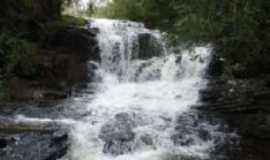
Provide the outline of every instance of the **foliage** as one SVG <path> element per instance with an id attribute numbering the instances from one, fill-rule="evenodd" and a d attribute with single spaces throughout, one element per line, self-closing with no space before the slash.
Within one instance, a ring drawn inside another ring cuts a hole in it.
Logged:
<path id="1" fill-rule="evenodd" d="M 9 34 L 4 33 L 0 35 L 0 48 L 2 52 L 1 57 L 1 65 L 0 67 L 2 71 L 2 75 L 5 77 L 11 77 L 15 75 L 20 76 L 22 76 L 26 78 L 31 78 L 38 74 L 37 72 L 38 68 L 36 63 L 37 59 L 36 60 L 37 49 L 35 45 L 33 43 L 15 36 L 13 36 Z"/>
<path id="2" fill-rule="evenodd" d="M 69 25 L 82 26 L 86 24 L 86 20 L 84 18 L 71 16 L 69 15 L 65 15 L 63 16 L 62 17 L 62 24 L 65 25 Z"/>
<path id="3" fill-rule="evenodd" d="M 270 40 L 270 15 L 268 10 L 270 6 L 270 1 L 260 0 L 222 0 L 220 1 L 214 0 L 142 0 L 114 0 L 106 6 L 97 10 L 96 15 L 100 17 L 127 19 L 137 21 L 143 21 L 149 28 L 157 27 L 160 29 L 169 33 L 170 37 L 174 42 L 183 43 L 207 43 L 211 42 L 215 44 L 221 53 L 233 63 L 241 62 L 246 64 L 253 61 L 254 57 L 269 52 L 270 45 L 268 43 Z"/>

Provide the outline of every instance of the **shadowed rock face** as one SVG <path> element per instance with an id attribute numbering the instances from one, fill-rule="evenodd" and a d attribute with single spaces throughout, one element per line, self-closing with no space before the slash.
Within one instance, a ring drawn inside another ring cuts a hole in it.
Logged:
<path id="1" fill-rule="evenodd" d="M 0 149 L 6 148 L 8 143 L 8 140 L 7 140 L 3 138 L 1 138 L 0 141 Z"/>
<path id="2" fill-rule="evenodd" d="M 209 65 L 207 70 L 208 76 L 213 77 L 218 77 L 222 75 L 223 73 L 223 63 L 224 63 L 221 58 L 216 55 L 215 54 L 212 58 L 212 59 Z"/>
<path id="3" fill-rule="evenodd" d="M 85 29 L 72 27 L 65 27 L 59 29 L 47 36 L 46 40 L 43 45 L 43 48 L 39 49 L 39 54 L 36 55 L 36 69 L 37 75 L 23 73 L 28 73 L 27 71 L 32 69 L 33 67 L 22 64 L 14 68 L 14 72 L 17 76 L 9 80 L 9 87 L 10 97 L 15 100 L 26 101 L 32 100 L 36 101 L 43 100 L 55 100 L 67 98 L 70 94 L 70 89 L 77 85 L 91 81 L 94 81 L 96 67 L 95 67 L 87 62 L 92 61 L 99 63 L 100 59 L 98 43 L 94 33 Z"/>
<path id="4" fill-rule="evenodd" d="M 260 77 L 261 72 L 250 71 L 256 75 L 249 75 L 249 70 L 239 64 L 232 66 L 227 66 L 223 65 L 223 72 L 221 69 L 222 64 L 215 56 L 207 71 L 210 78 L 207 88 L 199 92 L 202 103 L 195 108 L 205 111 L 208 114 L 213 114 L 223 119 L 228 123 L 230 127 L 234 128 L 241 137 L 241 140 L 238 149 L 232 150 L 230 151 L 230 155 L 236 155 L 234 156 L 230 156 L 229 159 L 246 159 L 267 160 L 270 156 L 269 152 L 270 142 L 270 111 L 269 107 L 270 103 L 270 96 L 269 75 L 266 74 Z M 223 148 L 223 150 L 228 150 L 228 148 Z M 233 73 L 226 73 L 230 71 Z"/>
<path id="5" fill-rule="evenodd" d="M 164 50 L 162 45 L 158 40 L 157 38 L 150 34 L 146 33 L 143 33 L 138 35 L 138 49 L 139 47 L 138 55 L 133 55 L 133 58 L 144 59 L 149 59 L 151 58 L 160 56 L 164 54 Z"/>
<path id="6" fill-rule="evenodd" d="M 97 41 L 95 37 L 96 35 L 92 32 L 85 29 L 70 27 L 66 27 L 68 28 L 63 28 L 59 30 L 49 37 L 48 42 L 49 47 L 58 48 L 62 48 L 67 49 L 71 51 L 75 51 L 76 54 L 82 62 L 89 60 L 101 61 L 100 60 L 100 58 L 98 45 Z M 75 52 L 70 52 L 71 55 Z"/>

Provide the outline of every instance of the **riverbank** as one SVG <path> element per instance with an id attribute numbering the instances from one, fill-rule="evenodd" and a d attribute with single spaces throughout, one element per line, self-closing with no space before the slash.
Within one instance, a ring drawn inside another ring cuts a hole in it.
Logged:
<path id="1" fill-rule="evenodd" d="M 29 2 L 25 0 L 21 0 L 17 2 L 12 2 L 5 0 L 1 4 L 3 11 L 0 12 L 0 67 L 0 102 L 21 102 L 52 101 L 66 98 L 72 94 L 72 90 L 79 87 L 85 82 L 91 80 L 90 70 L 95 69 L 87 64 L 92 60 L 98 62 L 100 59 L 99 54 L 99 50 L 96 38 L 97 30 L 89 30 L 84 27 L 88 24 L 87 20 L 62 14 L 62 8 L 66 1 L 59 0 L 55 1 L 47 0 L 43 2 Z"/>
<path id="2" fill-rule="evenodd" d="M 220 61 L 214 59 L 208 71 L 208 76 L 209 82 L 207 88 L 201 91 L 200 92 L 202 104 L 193 107 L 207 113 L 204 114 L 213 114 L 217 117 L 224 119 L 229 124 L 230 128 L 234 128 L 241 137 L 240 144 L 238 153 L 239 159 L 246 159 L 267 160 L 270 156 L 268 149 L 270 146 L 270 106 L 270 75 L 260 72 L 253 73 L 252 76 L 245 73 L 251 73 L 253 72 L 247 69 L 239 71 L 239 69 L 237 72 L 235 66 L 231 66 L 226 64 L 222 58 Z M 248 66 L 251 70 L 257 66 Z M 227 74 L 229 73 L 236 73 L 234 74 Z"/>

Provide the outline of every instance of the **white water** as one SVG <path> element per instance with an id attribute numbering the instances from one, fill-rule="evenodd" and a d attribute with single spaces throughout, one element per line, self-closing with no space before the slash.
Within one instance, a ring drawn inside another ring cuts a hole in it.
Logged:
<path id="1" fill-rule="evenodd" d="M 67 158 L 73 160 L 158 160 L 167 159 L 171 156 L 178 155 L 199 157 L 203 159 L 208 158 L 210 149 L 214 147 L 214 138 L 210 140 L 203 140 L 197 135 L 193 133 L 195 129 L 190 126 L 191 134 L 185 135 L 185 138 L 191 138 L 195 142 L 188 145 L 178 145 L 174 143 L 171 137 L 178 132 L 175 127 L 180 125 L 177 121 L 177 117 L 189 113 L 194 114 L 190 107 L 198 102 L 199 98 L 199 90 L 205 87 L 207 82 L 203 77 L 204 73 L 211 58 L 211 47 L 198 47 L 191 51 L 181 51 L 182 58 L 179 62 L 179 56 L 170 51 L 162 38 L 161 33 L 145 29 L 143 25 L 138 23 L 100 19 L 92 20 L 92 27 L 97 27 L 100 31 L 98 38 L 101 50 L 101 56 L 102 60 L 97 74 L 101 77 L 102 81 L 97 83 L 98 89 L 96 95 L 88 94 L 81 97 L 77 98 L 72 106 L 80 113 L 89 113 L 75 124 L 71 131 L 71 148 Z M 123 112 L 128 114 L 136 125 L 131 129 L 135 134 L 135 139 L 128 143 L 131 147 L 131 151 L 119 155 L 115 155 L 111 153 L 103 153 L 103 148 L 105 143 L 99 136 L 102 126 L 110 121 L 114 120 L 115 115 Z M 161 56 L 145 60 L 134 59 L 132 56 L 137 55 L 138 50 L 134 49 L 138 46 L 138 34 L 147 33 L 154 37 L 162 47 L 164 51 Z M 212 126 L 203 122 L 199 122 L 201 126 L 210 133 L 211 137 L 222 137 L 223 135 L 216 130 L 217 126 Z M 145 144 L 140 137 L 149 136 L 152 140 L 152 145 Z M 188 123 L 197 120 L 189 119 Z"/>
<path id="2" fill-rule="evenodd" d="M 126 21 L 100 19 L 91 20 L 91 27 L 98 28 L 100 32 L 97 37 L 100 45 L 102 62 L 98 64 L 97 77 L 97 82 L 89 83 L 89 88 L 93 87 L 95 92 L 94 94 L 88 91 L 66 101 L 70 108 L 67 108 L 68 112 L 74 112 L 74 117 L 66 117 L 62 119 L 38 118 L 31 118 L 20 115 L 15 117 L 15 121 L 36 124 L 48 124 L 55 123 L 70 128 L 70 148 L 68 153 L 62 160 L 177 160 L 186 159 L 183 157 L 194 157 L 194 160 L 203 159 L 210 159 L 211 151 L 215 150 L 216 145 L 222 144 L 230 135 L 221 132 L 218 124 L 210 124 L 200 117 L 196 111 L 191 109 L 191 106 L 199 103 L 199 90 L 204 88 L 207 84 L 207 80 L 203 78 L 207 67 L 211 59 L 211 46 L 197 47 L 190 51 L 183 50 L 177 54 L 173 52 L 174 49 L 168 47 L 160 32 L 146 29 L 143 24 Z M 160 55 L 144 60 L 138 58 L 141 45 L 139 41 L 141 34 L 146 34 L 153 38 L 150 41 L 159 46 Z M 114 130 L 107 130 L 108 134 L 113 141 L 108 143 L 101 135 L 108 124 L 116 124 Z M 125 138 L 126 128 L 130 129 L 134 136 L 133 138 L 122 142 L 119 138 L 119 133 Z M 115 132 L 118 136 L 114 137 Z"/>

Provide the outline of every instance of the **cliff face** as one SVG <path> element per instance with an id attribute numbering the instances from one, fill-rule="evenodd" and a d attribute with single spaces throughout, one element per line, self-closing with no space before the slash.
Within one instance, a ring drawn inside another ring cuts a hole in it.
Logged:
<path id="1" fill-rule="evenodd" d="M 257 66 L 250 66 L 251 70 L 247 68 L 231 66 L 225 63 L 227 62 L 215 56 L 214 57 L 209 67 L 207 76 L 209 80 L 208 87 L 200 92 L 202 104 L 194 108 L 196 108 L 206 112 L 209 114 L 213 114 L 226 120 L 238 133 L 241 137 L 241 143 L 240 141 L 241 151 L 237 154 L 239 157 L 235 159 L 246 159 L 267 160 L 270 156 L 268 149 L 270 146 L 270 75 L 265 73 L 262 71 L 253 72 L 252 77 L 249 73 Z"/>
<path id="2" fill-rule="evenodd" d="M 88 61 L 92 60 L 98 62 L 100 58 L 98 45 L 94 34 L 85 29 L 73 27 L 63 27 L 51 34 L 47 37 L 43 47 L 38 49 L 38 54 L 35 55 L 35 64 L 36 74 L 27 73 L 31 68 L 33 66 L 24 66 L 27 64 L 19 64 L 14 69 L 15 75 L 8 81 L 9 95 L 11 100 L 21 100 L 25 101 L 31 100 L 54 99 L 59 99 L 66 98 L 70 94 L 70 90 L 77 85 L 91 80 L 92 78 L 89 74 Z"/>
<path id="3" fill-rule="evenodd" d="M 87 21 L 74 17 L 61 15 L 61 11 L 64 3 L 68 1 L 62 0 L 20 0 L 16 1 L 2 0 L 0 7 L 0 99 L 6 99 L 9 101 L 24 101 L 46 99 L 61 99 L 67 97 L 70 89 L 80 83 L 92 79 L 88 75 L 88 69 L 87 62 L 90 60 L 99 61 L 99 51 L 95 35 L 97 33 L 81 28 Z"/>

